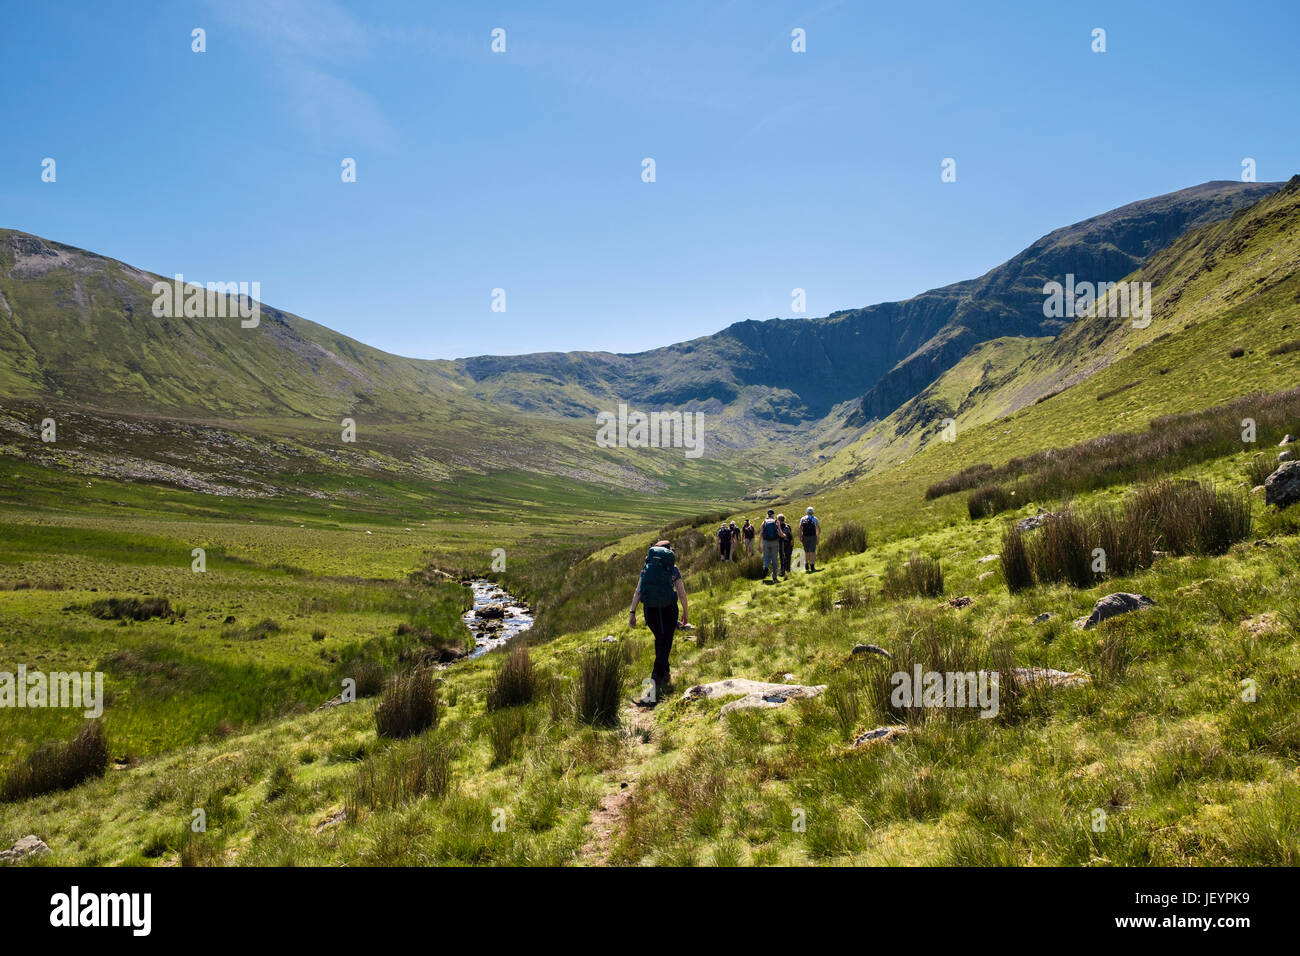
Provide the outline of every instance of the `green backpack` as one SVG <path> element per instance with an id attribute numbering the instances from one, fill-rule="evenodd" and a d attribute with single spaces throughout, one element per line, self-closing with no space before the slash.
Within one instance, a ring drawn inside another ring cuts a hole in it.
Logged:
<path id="1" fill-rule="evenodd" d="M 673 603 L 676 597 L 676 592 L 673 575 L 675 564 L 675 554 L 671 549 L 660 547 L 653 547 L 649 550 L 640 578 L 641 601 L 648 607 L 662 607 Z"/>

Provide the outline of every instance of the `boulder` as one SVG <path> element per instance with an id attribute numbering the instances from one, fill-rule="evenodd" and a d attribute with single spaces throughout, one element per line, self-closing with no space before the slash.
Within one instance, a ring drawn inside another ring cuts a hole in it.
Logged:
<path id="1" fill-rule="evenodd" d="M 954 609 L 960 609 L 968 607 L 974 603 L 973 598 L 966 596 L 962 596 L 953 598 L 946 602 L 947 606 Z"/>
<path id="2" fill-rule="evenodd" d="M 1091 614 L 1081 623 L 1082 629 L 1089 629 L 1110 618 L 1153 606 L 1155 602 L 1145 595 L 1123 592 L 1117 592 L 1105 596 L 1097 601 Z"/>
<path id="3" fill-rule="evenodd" d="M 10 849 L 0 851 L 0 862 L 18 862 L 29 856 L 39 856 L 50 852 L 50 848 L 38 837 L 34 835 L 28 835 L 17 841 Z"/>
<path id="4" fill-rule="evenodd" d="M 994 571 L 988 571 L 980 573 L 976 578 L 981 581 L 995 575 L 997 573 Z"/>
<path id="5" fill-rule="evenodd" d="M 868 644 L 860 643 L 855 645 L 852 651 L 852 655 L 867 654 L 875 654 L 880 655 L 886 658 L 892 658 L 892 654 L 884 648 L 874 644 Z"/>
<path id="6" fill-rule="evenodd" d="M 1281 630 L 1278 611 L 1269 611 L 1241 622 L 1240 627 L 1247 634 L 1252 637 L 1258 637 L 1270 634 Z"/>
<path id="7" fill-rule="evenodd" d="M 1000 555 L 996 554 L 989 554 L 977 559 L 977 563 L 988 563 L 994 561 L 1000 560 Z"/>
<path id="8" fill-rule="evenodd" d="M 503 605 L 498 603 L 492 603 L 476 609 L 475 616 L 481 619 L 500 619 L 505 617 L 505 609 Z"/>
<path id="9" fill-rule="evenodd" d="M 1291 434 L 1287 434 L 1279 443 L 1278 447 L 1282 447 L 1292 443 L 1296 441 L 1296 440 Z"/>
<path id="10" fill-rule="evenodd" d="M 1013 668 L 1011 672 L 1017 683 L 1023 686 L 1045 686 L 1049 687 L 1068 686 L 1081 686 L 1091 681 L 1090 676 L 1082 672 L 1066 672 L 1049 668 L 1029 667 L 1025 668 Z"/>
<path id="11" fill-rule="evenodd" d="M 756 708 L 768 709 L 780 706 L 792 699 L 807 698 L 819 695 L 825 690 L 827 685 L 808 686 L 793 684 L 779 684 L 767 683 L 741 678 L 734 678 L 709 684 L 693 686 L 684 693 L 682 701 L 738 697 L 722 707 L 720 718 L 735 710 Z"/>
<path id="12" fill-rule="evenodd" d="M 1290 460 L 1292 456 L 1290 451 L 1281 451 L 1277 456 L 1277 461 L 1282 462 Z"/>
<path id="13" fill-rule="evenodd" d="M 1266 504 L 1284 508 L 1295 502 L 1300 500 L 1300 461 L 1285 461 L 1265 479 L 1265 498 Z"/>
<path id="14" fill-rule="evenodd" d="M 1032 622 L 1036 624 L 1040 623 L 1044 623 L 1052 619 L 1055 615 L 1050 612 L 1042 612 L 1035 617 Z"/>
<path id="15" fill-rule="evenodd" d="M 909 731 L 905 725 L 894 725 L 892 726 L 882 726 L 866 732 L 859 736 L 852 742 L 851 747 L 855 749 L 872 744 L 882 744 L 892 742 Z"/>
<path id="16" fill-rule="evenodd" d="M 1050 519 L 1057 517 L 1057 513 L 1040 511 L 1038 514 L 1017 521 L 1016 526 L 1017 530 L 1024 532 L 1034 530 L 1040 527 Z"/>

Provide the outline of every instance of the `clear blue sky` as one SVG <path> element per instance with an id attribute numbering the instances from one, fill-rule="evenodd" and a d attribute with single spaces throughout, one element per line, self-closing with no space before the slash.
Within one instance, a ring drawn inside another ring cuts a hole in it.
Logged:
<path id="1" fill-rule="evenodd" d="M 808 316 L 900 298 L 987 271 L 1048 231 L 1128 202 L 1214 179 L 1240 179 L 1242 158 L 1255 158 L 1260 182 L 1300 172 L 1299 4 L 1295 0 L 1229 5 L 1216 2 L 783 3 L 513 4 L 280 0 L 85 3 L 0 1 L 0 58 L 7 82 L 0 109 L 0 224 L 76 245 L 161 273 L 199 281 L 260 281 L 263 300 L 395 353 L 428 357 L 575 349 L 634 351 L 713 332 L 737 320 L 792 315 L 791 289 L 806 289 Z M 342 158 L 357 159 L 357 183 L 340 182 Z M 191 53 L 192 28 L 207 29 L 207 53 Z M 944 157 L 957 159 L 957 182 L 939 181 Z M 1093 27 L 1106 29 L 1107 53 L 1090 51 Z M 657 183 L 641 182 L 642 158 L 656 159 Z M 40 182 L 43 158 L 57 160 L 57 182 Z M 506 54 L 489 50 L 494 27 L 506 29 Z M 791 30 L 806 30 L 807 53 L 791 52 Z M 493 288 L 506 289 L 507 312 L 490 311 Z"/>

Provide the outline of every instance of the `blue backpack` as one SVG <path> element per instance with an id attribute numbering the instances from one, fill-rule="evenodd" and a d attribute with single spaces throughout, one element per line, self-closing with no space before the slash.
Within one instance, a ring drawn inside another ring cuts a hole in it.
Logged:
<path id="1" fill-rule="evenodd" d="M 673 575 L 675 564 L 675 554 L 671 549 L 660 547 L 653 547 L 649 550 L 640 578 L 641 601 L 648 607 L 662 607 L 673 603 L 676 598 L 676 592 Z"/>

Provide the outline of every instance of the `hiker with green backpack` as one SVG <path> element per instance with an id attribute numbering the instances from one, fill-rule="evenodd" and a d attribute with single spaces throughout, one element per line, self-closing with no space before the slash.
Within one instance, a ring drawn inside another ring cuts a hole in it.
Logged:
<path id="1" fill-rule="evenodd" d="M 667 689 L 671 682 L 669 659 L 676 626 L 688 626 L 688 603 L 686 591 L 669 540 L 660 540 L 649 549 L 632 601 L 630 613 L 630 627 L 636 628 L 636 611 L 638 604 L 643 604 L 645 620 L 655 637 L 655 661 L 651 676 L 657 696 Z M 677 603 L 679 598 L 681 603 L 679 620 Z"/>

